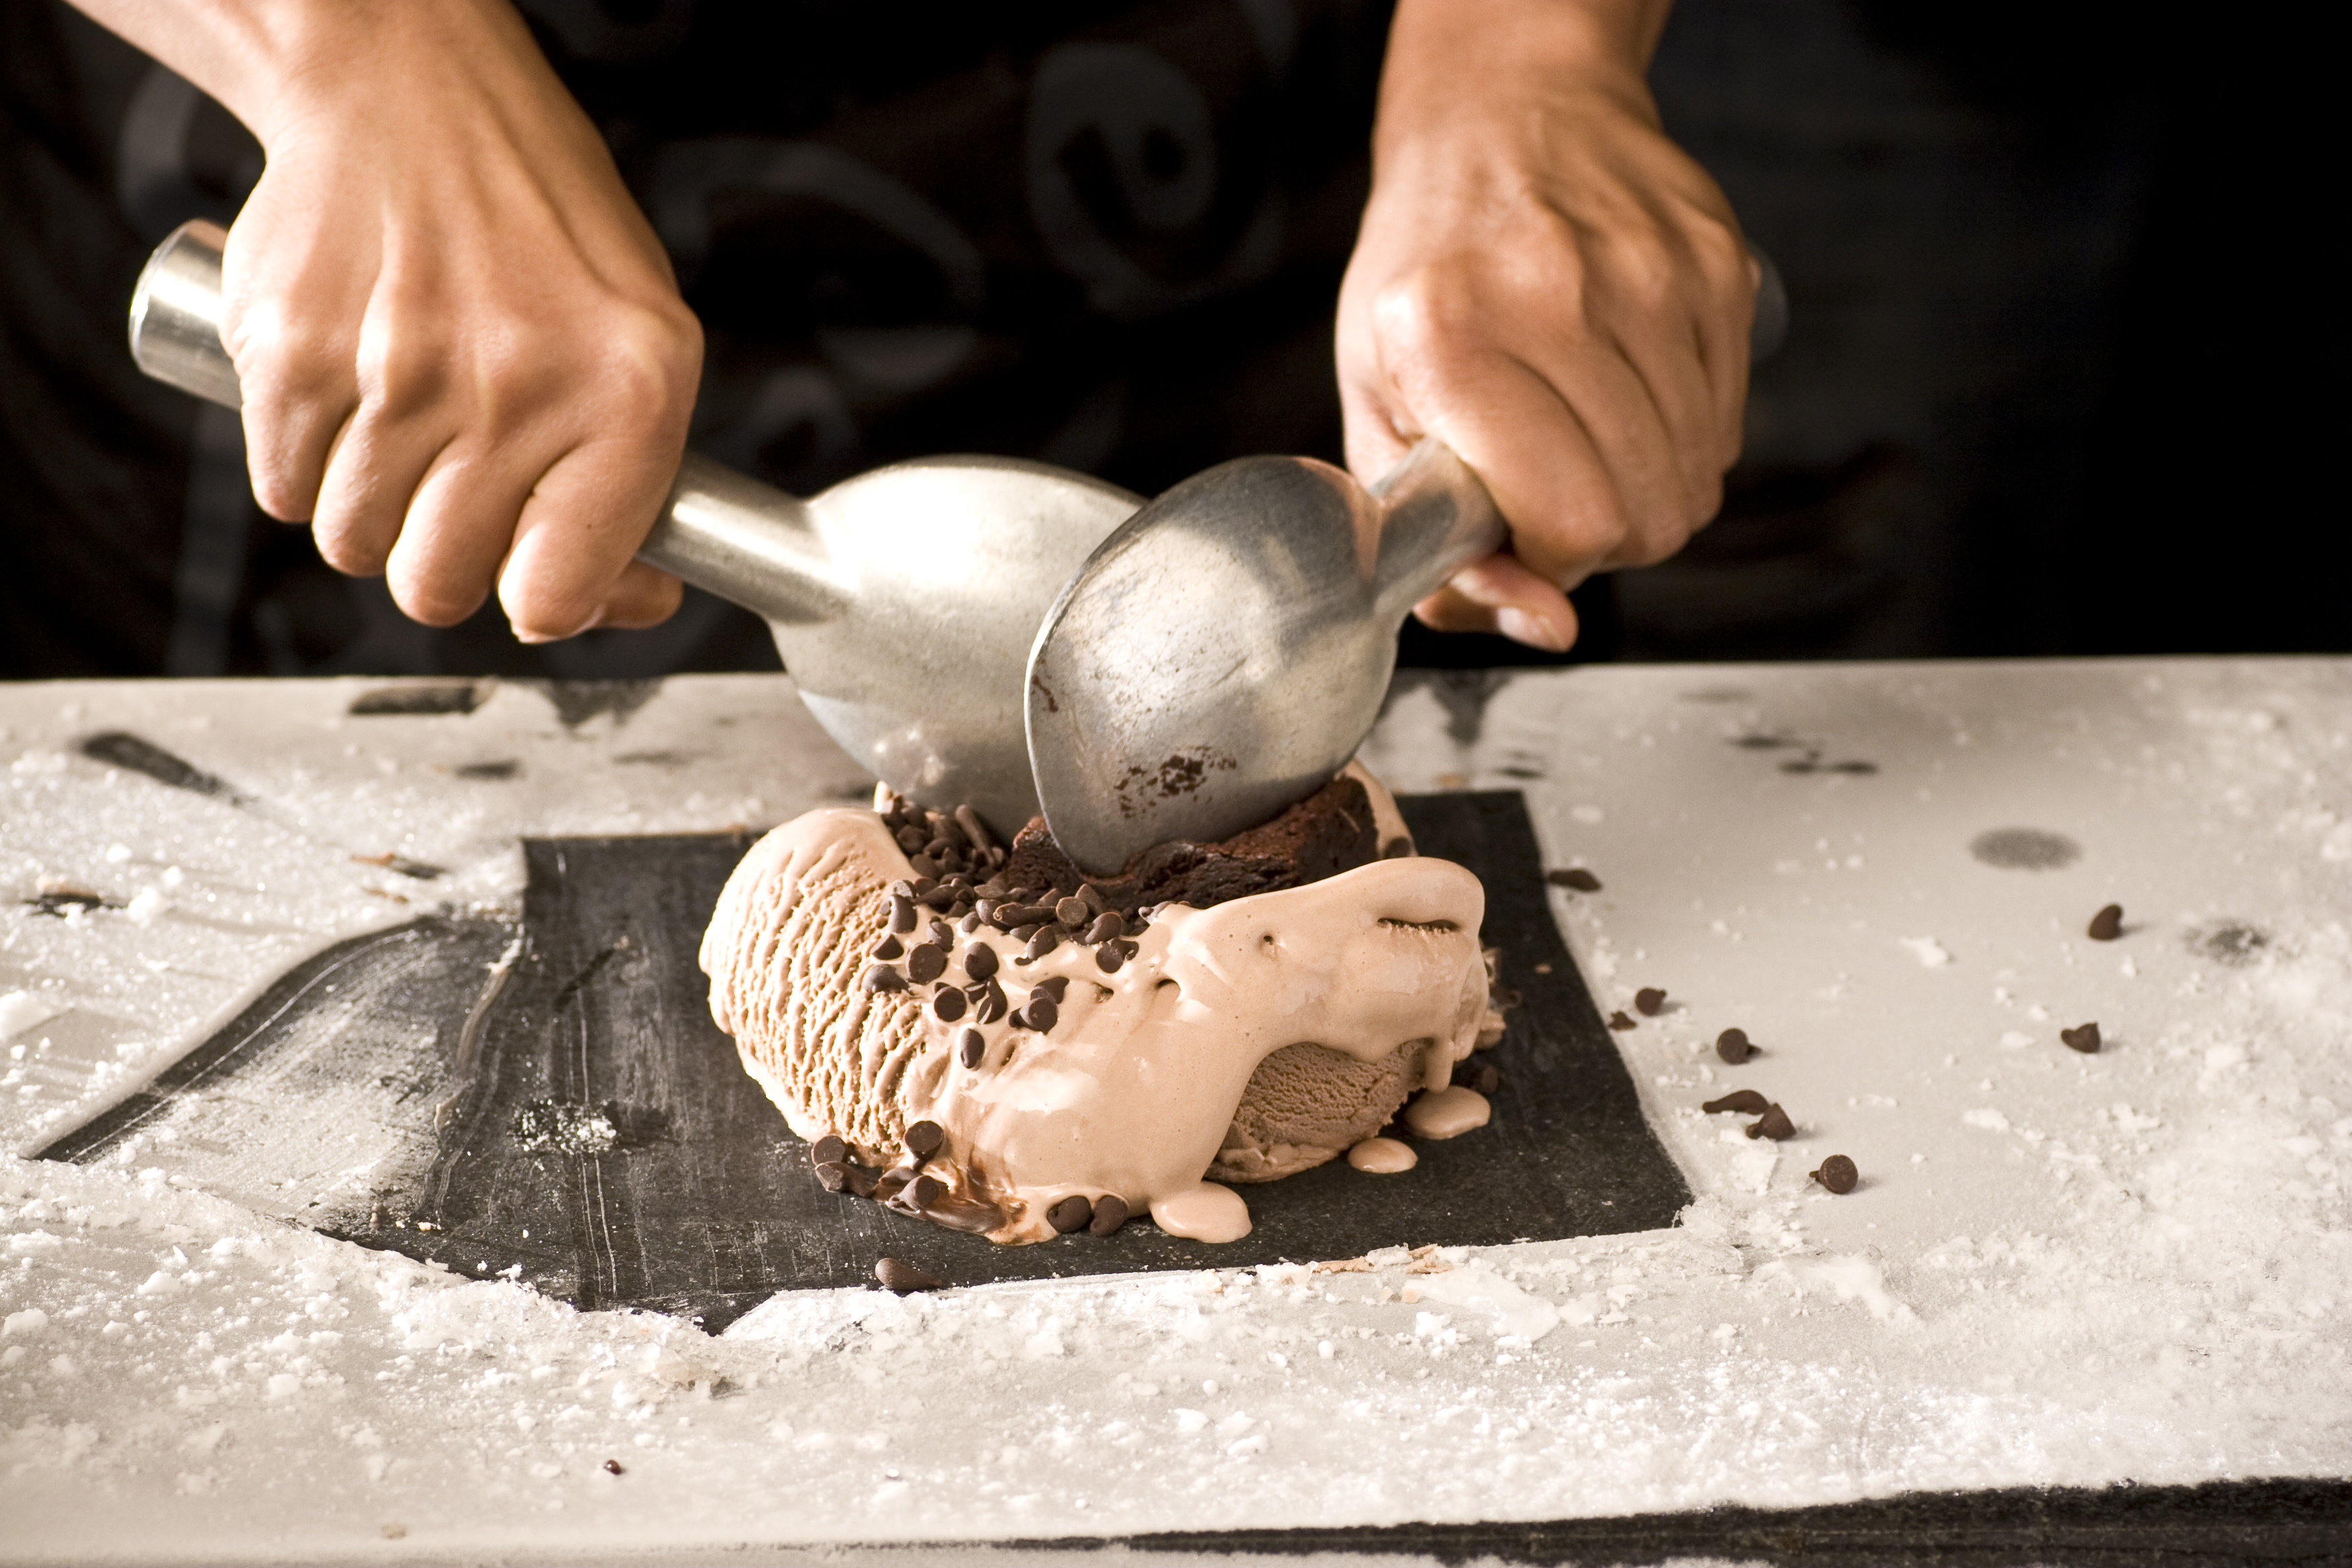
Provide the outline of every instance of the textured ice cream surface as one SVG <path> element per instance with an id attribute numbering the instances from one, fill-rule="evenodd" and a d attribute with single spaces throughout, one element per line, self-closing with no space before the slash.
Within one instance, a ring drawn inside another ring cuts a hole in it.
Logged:
<path id="1" fill-rule="evenodd" d="M 1162 1228 L 1214 1241 L 1246 1234 L 1246 1205 L 1205 1178 L 1269 1180 L 1328 1160 L 1381 1130 L 1413 1090 L 1442 1089 L 1489 1023 L 1486 973 L 1477 939 L 1485 898 L 1475 875 L 1449 862 L 1413 856 L 1384 791 L 1353 772 L 1273 824 L 1218 846 L 1160 846 L 1113 879 L 1084 880 L 1037 831 L 1001 847 L 972 820 L 955 826 L 908 809 L 815 811 L 775 830 L 750 852 L 723 893 L 701 949 L 715 1017 L 797 1133 L 845 1141 L 826 1179 L 1001 1242 L 1045 1239 L 1079 1215 L 1150 1212 Z"/>

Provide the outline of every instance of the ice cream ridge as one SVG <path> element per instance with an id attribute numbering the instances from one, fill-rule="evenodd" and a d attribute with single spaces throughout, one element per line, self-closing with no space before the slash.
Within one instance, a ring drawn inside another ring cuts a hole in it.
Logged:
<path id="1" fill-rule="evenodd" d="M 723 890 L 700 949 L 714 1017 L 813 1156 L 824 1184 L 1006 1244 L 1037 1241 L 1083 1227 L 1103 1235 L 1145 1211 L 1164 1232 L 1210 1242 L 1237 1240 L 1251 1226 L 1238 1184 L 1276 1179 L 1347 1154 L 1360 1170 L 1397 1171 L 1414 1161 L 1409 1145 L 1380 1136 L 1400 1111 L 1419 1136 L 1448 1136 L 1485 1123 L 1486 1101 L 1452 1080 L 1456 1064 L 1501 1035 L 1479 937 L 1485 892 L 1463 866 L 1416 854 L 1391 797 L 1354 764 L 1321 790 L 1262 826 L 1215 845 L 1171 842 L 1139 854 L 1118 878 L 1087 878 L 1056 848 L 1040 818 L 1003 846 L 967 807 L 942 814 L 878 790 L 875 809 L 818 809 L 774 829 L 751 848 Z"/>

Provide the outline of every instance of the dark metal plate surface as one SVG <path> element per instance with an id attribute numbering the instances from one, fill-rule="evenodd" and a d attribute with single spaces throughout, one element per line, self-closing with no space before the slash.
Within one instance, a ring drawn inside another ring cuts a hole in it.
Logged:
<path id="1" fill-rule="evenodd" d="M 370 1083 L 387 1077 L 376 1048 L 350 1049 L 352 1010 L 331 1007 L 317 971 L 332 964 L 342 989 L 375 965 L 417 979 L 416 950 L 449 949 L 438 985 L 411 986 L 401 1005 L 438 1012 L 439 1026 L 396 1032 L 413 1044 L 399 1069 L 409 1088 L 384 1101 L 384 1114 L 402 1123 L 366 1191 L 326 1194 L 299 1215 L 319 1229 L 477 1275 L 516 1270 L 535 1287 L 584 1308 L 631 1306 L 696 1317 L 713 1331 L 778 1290 L 871 1284 L 874 1260 L 887 1253 L 957 1283 L 1350 1257 L 1384 1246 L 1488 1244 L 1669 1226 L 1691 1194 L 1643 1118 L 1635 1090 L 1551 918 L 1533 828 L 1516 792 L 1408 797 L 1400 802 L 1423 851 L 1471 866 L 1489 895 L 1485 940 L 1500 948 L 1503 984 L 1523 998 L 1490 1058 L 1504 1074 L 1489 1127 L 1453 1141 L 1420 1145 L 1421 1164 L 1397 1177 L 1352 1172 L 1343 1162 L 1247 1191 L 1255 1227 L 1246 1239 L 1219 1247 L 1174 1238 L 1142 1222 L 1108 1239 L 1081 1235 L 1020 1248 L 952 1233 L 869 1203 L 824 1192 L 812 1178 L 803 1149 L 738 1062 L 732 1043 L 710 1022 L 697 949 L 719 889 L 751 840 L 742 835 L 528 841 L 523 949 L 502 984 L 484 985 L 500 933 L 446 921 L 339 945 L 286 977 L 261 1003 L 183 1061 L 212 1063 L 201 1081 L 264 1074 L 293 1056 Z M 108 1153 L 133 1124 L 153 1121 L 191 1081 L 169 1072 L 137 1097 L 139 1114 L 105 1114 L 40 1152 L 50 1158 L 92 1161 Z M 413 1042 L 431 1037 L 446 1070 L 436 1092 L 417 1093 Z"/>

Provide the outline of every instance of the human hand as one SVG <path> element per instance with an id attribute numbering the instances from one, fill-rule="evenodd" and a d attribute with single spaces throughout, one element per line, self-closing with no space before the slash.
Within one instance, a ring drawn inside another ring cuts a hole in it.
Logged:
<path id="1" fill-rule="evenodd" d="M 1594 571 L 1663 560 L 1719 509 L 1722 475 L 1738 454 L 1757 270 L 1720 190 L 1664 136 L 1642 76 L 1664 10 L 1649 0 L 1402 0 L 1392 33 L 1376 135 L 1374 188 L 1340 294 L 1337 356 L 1350 468 L 1368 480 L 1386 472 L 1421 435 L 1439 436 L 1481 476 L 1511 529 L 1510 550 L 1470 565 L 1416 610 L 1440 630 L 1494 629 L 1536 647 L 1565 650 L 1578 629 L 1565 593 Z"/>
<path id="2" fill-rule="evenodd" d="M 89 10 L 215 93 L 262 140 L 267 168 L 225 246 L 222 339 L 237 369 L 255 495 L 271 516 L 311 524 L 322 557 L 346 574 L 383 574 L 400 608 L 428 625 L 463 620 L 495 589 L 519 637 L 541 642 L 602 626 L 651 626 L 677 608 L 678 582 L 631 559 L 664 501 L 682 449 L 700 369 L 700 327 L 678 296 L 666 255 L 621 181 L 606 149 L 505 0 L 409 0 L 373 5 L 323 0 L 205 0 L 162 10 L 136 0 L 84 0 Z"/>

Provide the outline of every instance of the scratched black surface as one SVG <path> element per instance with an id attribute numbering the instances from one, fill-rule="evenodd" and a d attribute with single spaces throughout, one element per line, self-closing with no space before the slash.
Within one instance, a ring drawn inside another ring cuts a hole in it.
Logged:
<path id="1" fill-rule="evenodd" d="M 478 1275 L 507 1270 L 583 1308 L 637 1307 L 694 1317 L 714 1331 L 778 1289 L 868 1285 L 875 1258 L 888 1253 L 957 1282 L 1347 1257 L 1389 1245 L 1483 1244 L 1664 1227 L 1690 1199 L 1686 1185 L 1643 1121 L 1633 1088 L 1552 921 L 1535 836 L 1517 792 L 1409 797 L 1401 803 L 1423 849 L 1472 866 L 1488 889 L 1486 940 L 1501 948 L 1503 983 L 1524 997 L 1489 1058 L 1505 1074 L 1489 1127 L 1451 1142 L 1420 1144 L 1421 1165 L 1402 1176 L 1369 1177 L 1339 1163 L 1246 1191 L 1255 1227 L 1242 1242 L 1210 1247 L 1136 1222 L 1118 1235 L 1005 1248 L 822 1189 L 810 1176 L 803 1148 L 738 1064 L 732 1043 L 710 1022 L 696 948 L 719 889 L 751 840 L 742 835 L 528 841 L 524 953 L 481 1017 L 471 1063 L 453 1059 L 441 1094 L 403 1098 L 394 1114 L 438 1117 L 431 1160 L 382 1172 L 372 1195 L 320 1221 L 321 1230 Z M 452 989 L 444 1005 L 463 1016 L 476 988 Z"/>

